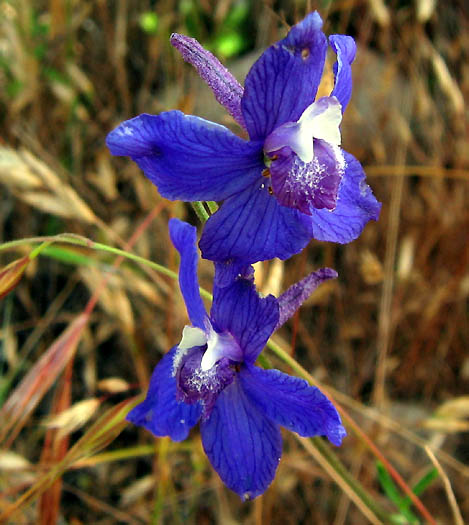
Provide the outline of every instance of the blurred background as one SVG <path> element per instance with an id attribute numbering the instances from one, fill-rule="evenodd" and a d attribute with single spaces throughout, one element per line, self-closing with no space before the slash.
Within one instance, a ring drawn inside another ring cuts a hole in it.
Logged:
<path id="1" fill-rule="evenodd" d="M 244 504 L 220 482 L 203 453 L 197 429 L 181 444 L 158 438 L 129 425 L 106 426 L 124 401 L 146 389 L 151 371 L 164 352 L 178 342 L 187 316 L 175 281 L 147 265 L 127 259 L 117 267 L 114 254 L 92 242 L 125 250 L 177 272 L 177 257 L 168 240 L 167 223 L 172 215 L 198 224 L 189 204 L 166 202 L 130 159 L 111 158 L 104 141 L 107 133 L 120 122 L 141 113 L 178 109 L 214 120 L 242 135 L 242 131 L 168 42 L 172 31 L 193 36 L 222 60 L 242 83 L 252 63 L 267 46 L 284 36 L 289 27 L 316 8 L 323 17 L 325 34 L 345 33 L 354 37 L 359 48 L 353 69 L 354 93 L 343 122 L 342 145 L 362 162 L 374 193 L 383 204 L 380 220 L 367 225 L 360 239 L 346 246 L 314 242 L 289 261 L 257 264 L 256 273 L 260 290 L 277 294 L 313 270 L 326 265 L 337 269 L 340 278 L 321 287 L 275 339 L 332 393 L 411 486 L 421 483 L 420 498 L 439 524 L 469 522 L 469 350 L 469 118 L 469 6 L 465 0 L 346 0 L 340 1 L 168 0 L 2 0 L 0 10 L 0 242 L 70 233 L 80 246 L 65 242 L 42 245 L 40 255 L 33 253 L 37 240 L 0 248 L 0 403 L 4 404 L 0 434 L 0 513 L 16 506 L 6 523 L 110 524 L 115 523 L 274 523 L 357 524 L 370 522 L 292 434 L 284 432 L 284 453 L 275 481 L 263 497 Z M 421 523 L 418 512 L 393 494 L 394 483 L 352 431 L 336 454 L 395 523 Z M 201 284 L 211 290 L 212 265 L 204 260 L 200 268 Z M 329 93 L 333 81 L 331 53 L 320 92 Z M 271 353 L 265 352 L 277 368 L 292 372 Z M 84 311 L 87 323 L 75 324 Z"/>

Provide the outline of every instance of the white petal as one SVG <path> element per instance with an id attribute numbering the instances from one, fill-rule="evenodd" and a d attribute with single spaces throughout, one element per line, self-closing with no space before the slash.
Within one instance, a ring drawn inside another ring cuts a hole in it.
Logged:
<path id="1" fill-rule="evenodd" d="M 241 362 L 243 359 L 243 352 L 231 334 L 227 332 L 217 333 L 211 326 L 208 333 L 207 348 L 201 360 L 201 371 L 209 371 L 220 359 L 224 357 L 236 362 Z"/>
<path id="2" fill-rule="evenodd" d="M 272 153 L 286 146 L 290 147 L 304 163 L 309 163 L 313 161 L 314 155 L 314 147 L 313 138 L 321 139 L 334 146 L 340 145 L 341 141 L 341 136 L 339 127 L 342 119 L 341 103 L 335 97 L 324 97 L 316 101 L 306 108 L 300 118 L 297 122 L 288 122 L 275 129 L 266 139 L 264 145 L 264 151 L 267 153 Z"/>
<path id="3" fill-rule="evenodd" d="M 211 328 L 207 342 L 207 349 L 202 357 L 201 366 L 202 371 L 206 371 L 212 368 L 220 358 L 223 354 L 223 345 L 219 341 L 219 337 L 217 333 Z"/>
<path id="4" fill-rule="evenodd" d="M 341 105 L 335 97 L 323 97 L 312 104 L 304 111 L 298 122 L 301 127 L 300 134 L 314 138 L 321 139 L 333 145 L 340 145 L 341 141 L 341 136 L 339 127 L 342 119 Z"/>
<path id="5" fill-rule="evenodd" d="M 289 145 L 291 148 L 304 163 L 308 163 L 312 161 L 314 157 L 313 137 L 310 129 L 299 121 L 296 125 L 297 129 L 296 135 L 292 136 L 291 142 Z"/>
<path id="6" fill-rule="evenodd" d="M 182 350 L 187 349 L 198 346 L 204 346 L 207 342 L 207 336 L 205 332 L 201 329 L 196 327 L 190 326 L 184 326 L 182 338 L 178 346 Z"/>

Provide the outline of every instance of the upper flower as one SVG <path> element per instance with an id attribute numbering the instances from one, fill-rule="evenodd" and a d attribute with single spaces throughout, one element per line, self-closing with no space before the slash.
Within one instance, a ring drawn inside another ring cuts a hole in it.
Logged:
<path id="1" fill-rule="evenodd" d="M 237 122 L 248 131 L 250 141 L 243 140 L 224 127 L 177 111 L 164 112 L 157 116 L 143 114 L 120 125 L 108 135 L 107 143 L 113 155 L 130 155 L 156 185 L 163 196 L 170 199 L 226 201 L 207 223 L 200 242 L 202 256 L 215 261 L 234 261 L 247 264 L 276 257 L 285 259 L 300 251 L 311 238 L 328 241 L 346 243 L 356 238 L 369 220 L 378 218 L 380 206 L 365 182 L 365 175 L 358 161 L 341 148 L 340 121 L 352 93 L 351 67 L 355 54 L 355 44 L 352 38 L 344 35 L 332 35 L 327 39 L 321 30 L 322 20 L 316 11 L 292 28 L 286 37 L 266 50 L 253 66 L 246 77 L 244 90 L 218 60 L 193 39 L 175 33 L 170 41 L 196 69 Z M 329 44 L 338 57 L 334 67 L 335 83 L 330 96 L 315 99 L 323 71 L 326 54 Z"/>
<path id="2" fill-rule="evenodd" d="M 149 430 L 156 436 L 168 436 L 177 441 L 184 439 L 199 419 L 203 447 L 211 463 L 226 485 L 245 499 L 253 498 L 264 492 L 273 479 L 282 452 L 280 425 L 304 436 L 325 435 L 333 444 L 340 445 L 345 432 L 334 405 L 316 388 L 309 386 L 305 381 L 285 374 L 277 370 L 263 370 L 253 364 L 273 331 L 287 320 L 320 283 L 337 275 L 334 271 L 326 268 L 312 274 L 293 286 L 278 299 L 270 295 L 262 299 L 256 291 L 250 275 L 244 274 L 222 288 L 215 285 L 211 313 L 207 315 L 199 293 L 197 274 L 196 229 L 174 218 L 170 223 L 170 236 L 181 256 L 179 276 L 181 290 L 192 325 L 184 328 L 182 341 L 163 357 L 153 373 L 146 399 L 128 414 L 128 420 Z"/>

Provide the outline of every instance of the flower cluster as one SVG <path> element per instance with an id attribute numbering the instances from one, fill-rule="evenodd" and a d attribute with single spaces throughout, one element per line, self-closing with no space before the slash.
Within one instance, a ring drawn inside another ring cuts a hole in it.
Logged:
<path id="1" fill-rule="evenodd" d="M 173 45 L 209 85 L 216 98 L 247 133 L 248 140 L 240 138 L 225 127 L 173 110 L 156 115 L 143 114 L 121 124 L 107 136 L 107 143 L 113 155 L 131 156 L 164 197 L 173 200 L 222 202 L 220 209 L 206 222 L 199 244 L 202 256 L 216 263 L 212 307 L 207 316 L 198 288 L 196 228 L 175 219 L 170 221 L 170 236 L 181 257 L 179 280 L 191 325 L 184 328 L 181 342 L 164 356 L 153 373 L 146 399 L 130 412 L 127 419 L 150 430 L 155 436 L 169 436 L 174 440 L 183 440 L 198 420 L 205 452 L 225 484 L 245 499 L 262 494 L 273 479 L 281 454 L 280 425 L 303 436 L 325 435 L 333 444 L 339 445 L 345 433 L 338 414 L 328 398 L 302 380 L 275 370 L 262 370 L 254 363 L 273 331 L 282 325 L 320 283 L 337 275 L 327 267 L 311 274 L 278 297 L 261 297 L 255 289 L 252 263 L 277 257 L 284 260 L 301 251 L 312 238 L 345 244 L 357 238 L 368 221 L 379 217 L 380 205 L 365 182 L 365 175 L 358 161 L 341 148 L 340 122 L 352 92 L 351 67 L 356 52 L 353 38 L 343 35 L 324 36 L 321 18 L 315 11 L 291 29 L 286 37 L 266 50 L 249 71 L 243 88 L 222 64 L 195 40 L 175 33 L 170 39 Z M 316 98 L 329 45 L 336 55 L 334 86 L 329 96 Z"/>

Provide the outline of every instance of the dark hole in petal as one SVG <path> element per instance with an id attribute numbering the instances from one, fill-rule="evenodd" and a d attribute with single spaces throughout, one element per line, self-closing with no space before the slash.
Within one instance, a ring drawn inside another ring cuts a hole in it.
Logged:
<path id="1" fill-rule="evenodd" d="M 152 145 L 151 150 L 151 155 L 154 156 L 159 157 L 163 156 L 163 151 L 156 145 Z"/>

